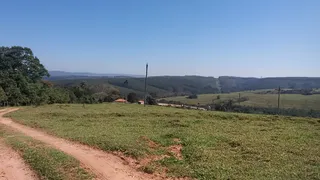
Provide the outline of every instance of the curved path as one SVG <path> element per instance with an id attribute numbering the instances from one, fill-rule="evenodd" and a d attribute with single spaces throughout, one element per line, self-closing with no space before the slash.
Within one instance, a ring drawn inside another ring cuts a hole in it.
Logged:
<path id="1" fill-rule="evenodd" d="M 17 108 L 7 108 L 9 109 L 0 110 L 0 123 L 10 127 L 23 133 L 26 135 L 50 145 L 72 156 L 80 161 L 85 168 L 87 168 L 94 173 L 97 177 L 97 179 L 110 180 L 136 180 L 155 179 L 155 177 L 151 175 L 139 172 L 127 165 L 125 163 L 122 159 L 112 154 L 83 145 L 52 136 L 38 130 L 17 123 L 8 118 L 4 118 L 3 115 L 10 112 L 18 110 Z"/>

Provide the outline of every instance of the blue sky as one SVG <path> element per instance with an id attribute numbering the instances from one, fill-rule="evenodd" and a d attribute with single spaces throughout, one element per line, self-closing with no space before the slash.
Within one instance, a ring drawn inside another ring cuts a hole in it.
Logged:
<path id="1" fill-rule="evenodd" d="M 270 0 L 266 1 L 254 0 L 225 0 L 221 1 L 205 0 L 123 0 L 116 1 L 60 0 L 51 1 L 35 0 L 22 1 L 14 0 L 1 2 L 0 31 L 0 46 L 10 46 L 17 45 L 30 47 L 48 69 L 76 72 L 143 74 L 145 62 L 149 63 L 150 75 L 193 75 L 216 76 L 227 75 L 253 77 L 291 76 L 320 76 L 320 0 Z"/>

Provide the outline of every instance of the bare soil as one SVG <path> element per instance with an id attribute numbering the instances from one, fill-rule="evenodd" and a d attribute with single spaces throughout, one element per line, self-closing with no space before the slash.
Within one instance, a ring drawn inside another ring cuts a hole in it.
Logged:
<path id="1" fill-rule="evenodd" d="M 19 154 L 9 147 L 0 139 L 0 180 L 36 180 L 37 178 L 36 174 L 27 166 L 23 160 L 19 155 Z"/>
<path id="2" fill-rule="evenodd" d="M 173 145 L 168 148 L 168 150 L 172 153 L 174 154 L 172 155 L 176 156 L 174 157 L 180 160 L 184 159 L 183 158 L 181 150 L 182 152 L 182 145 L 178 144 L 180 145 Z"/>

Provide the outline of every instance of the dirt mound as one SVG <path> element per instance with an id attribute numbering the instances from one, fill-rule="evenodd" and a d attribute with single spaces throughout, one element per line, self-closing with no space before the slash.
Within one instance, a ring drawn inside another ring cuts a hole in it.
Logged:
<path id="1" fill-rule="evenodd" d="M 182 160 L 183 158 L 181 150 L 182 152 L 182 145 L 178 144 L 179 145 L 173 145 L 168 147 L 168 149 L 175 157 L 176 158 L 179 160 Z"/>
<path id="2" fill-rule="evenodd" d="M 138 141 L 138 143 L 141 142 L 146 142 L 147 143 L 149 148 L 155 149 L 161 146 L 147 137 L 145 136 L 141 136 Z"/>

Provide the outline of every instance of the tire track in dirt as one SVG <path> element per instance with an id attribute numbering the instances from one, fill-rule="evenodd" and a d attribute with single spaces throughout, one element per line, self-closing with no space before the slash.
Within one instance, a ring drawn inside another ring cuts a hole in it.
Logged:
<path id="1" fill-rule="evenodd" d="M 11 119 L 2 117 L 4 114 L 18 110 L 18 108 L 8 108 L 10 109 L 0 110 L 0 123 L 10 127 L 19 131 L 26 135 L 50 145 L 70 155 L 79 160 L 84 167 L 87 168 L 94 173 L 97 177 L 97 179 L 110 180 L 135 180 L 156 179 L 160 179 L 160 177 L 156 177 L 145 173 L 139 172 L 133 168 L 127 165 L 125 165 L 125 161 L 115 155 L 80 144 L 68 141 L 64 139 L 52 136 L 40 131 L 12 121 Z"/>
<path id="2" fill-rule="evenodd" d="M 9 147 L 0 139 L 0 180 L 34 180 L 38 179 L 35 173 L 26 165 L 24 161 L 20 156 L 19 154 Z"/>

